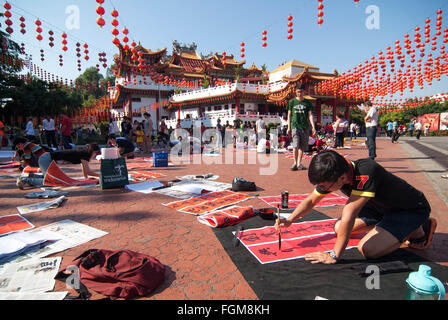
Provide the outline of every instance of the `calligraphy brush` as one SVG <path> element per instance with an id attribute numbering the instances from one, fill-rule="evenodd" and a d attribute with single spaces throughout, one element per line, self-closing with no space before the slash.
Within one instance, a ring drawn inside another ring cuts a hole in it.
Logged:
<path id="1" fill-rule="evenodd" d="M 279 205 L 277 205 L 277 223 L 279 227 L 279 232 L 278 236 L 279 242 L 279 249 L 281 252 L 281 236 L 280 219 L 280 212 Z"/>

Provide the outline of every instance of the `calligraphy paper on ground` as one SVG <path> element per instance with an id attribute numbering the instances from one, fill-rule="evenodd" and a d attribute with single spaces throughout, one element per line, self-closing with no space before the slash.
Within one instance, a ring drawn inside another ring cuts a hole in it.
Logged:
<path id="1" fill-rule="evenodd" d="M 169 203 L 164 205 L 180 212 L 186 213 L 194 215 L 201 215 L 218 209 L 244 201 L 253 197 L 245 194 L 237 193 L 230 191 L 219 191 L 217 192 L 213 192 L 199 197 L 195 197 L 188 199 Z"/>
<path id="2" fill-rule="evenodd" d="M 54 160 L 50 165 L 44 178 L 44 185 L 48 186 L 61 187 L 70 187 L 88 185 L 97 184 L 99 181 L 99 179 L 93 179 L 79 180 L 73 179 L 67 176 L 57 165 Z"/>
<path id="3" fill-rule="evenodd" d="M 239 233 L 238 237 L 241 242 L 261 264 L 265 264 L 303 258 L 306 254 L 316 252 L 328 252 L 333 250 L 337 237 L 334 231 L 333 226 L 337 219 L 326 220 L 300 223 L 294 224 L 287 228 L 282 229 L 281 240 L 281 250 L 279 250 L 279 242 L 278 233 L 273 226 L 256 229 L 244 230 Z M 346 249 L 356 248 L 358 244 L 364 235 L 359 234 L 357 235 L 352 235 Z"/>
<path id="4" fill-rule="evenodd" d="M 19 214 L 16 214 L 12 215 L 4 216 L 0 217 L 0 236 L 2 236 L 18 231 L 22 231 L 34 228 L 34 225 L 33 225 L 26 219 L 20 215 Z"/>
<path id="5" fill-rule="evenodd" d="M 335 193 L 331 193 L 321 200 L 315 207 L 324 207 L 340 205 L 345 205 L 347 201 L 346 197 L 339 195 Z M 307 198 L 309 194 L 290 194 L 288 202 L 288 208 L 296 208 L 303 200 Z M 282 204 L 281 196 L 269 196 L 265 197 L 258 197 L 269 205 L 275 207 Z"/>
<path id="6" fill-rule="evenodd" d="M 0 163 L 0 168 L 2 169 L 11 168 L 15 168 L 20 167 L 20 164 L 22 164 L 18 161 L 8 161 L 10 162 Z"/>
<path id="7" fill-rule="evenodd" d="M 199 222 L 211 227 L 215 228 L 229 226 L 237 224 L 242 221 L 254 216 L 254 211 L 252 207 L 246 207 L 232 206 L 232 207 L 216 211 L 198 216 L 197 219 Z"/>
<path id="8" fill-rule="evenodd" d="M 145 178 L 150 179 L 154 178 L 165 177 L 166 175 L 160 173 L 147 171 L 130 171 L 129 174 L 130 175 L 134 178 Z"/>

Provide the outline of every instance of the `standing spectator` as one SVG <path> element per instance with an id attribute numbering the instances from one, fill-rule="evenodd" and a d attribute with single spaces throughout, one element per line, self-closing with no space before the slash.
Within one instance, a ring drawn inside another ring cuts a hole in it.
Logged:
<path id="1" fill-rule="evenodd" d="M 335 143 L 334 147 L 337 148 L 343 148 L 344 146 L 344 138 L 345 132 L 347 128 L 347 122 L 342 114 L 338 114 L 337 116 L 337 120 L 334 125 L 335 137 Z"/>
<path id="2" fill-rule="evenodd" d="M 142 127 L 143 126 L 139 124 L 137 127 L 136 132 L 136 141 L 137 147 L 139 150 L 139 151 L 143 152 L 144 148 L 144 132 Z"/>
<path id="3" fill-rule="evenodd" d="M 400 135 L 398 121 L 395 119 L 393 123 L 393 128 L 392 132 L 391 141 L 393 143 L 399 143 L 397 142 L 398 140 Z"/>
<path id="4" fill-rule="evenodd" d="M 35 141 L 35 134 L 33 121 L 33 117 L 29 117 L 28 120 L 29 120 L 26 125 L 25 132 L 26 138 L 30 141 Z"/>
<path id="5" fill-rule="evenodd" d="M 301 164 L 304 152 L 308 149 L 309 135 L 310 135 L 309 130 L 311 125 L 313 136 L 316 133 L 312 111 L 312 104 L 304 98 L 305 88 L 303 84 L 296 85 L 296 98 L 291 99 L 288 103 L 288 135 L 292 135 L 292 144 L 294 152 L 294 163 L 291 169 L 292 171 L 303 170 L 307 169 Z"/>
<path id="6" fill-rule="evenodd" d="M 428 136 L 429 131 L 429 127 L 430 127 L 429 123 L 426 123 L 424 126 L 424 135 L 425 137 Z"/>
<path id="7" fill-rule="evenodd" d="M 265 140 L 266 136 L 266 124 L 262 117 L 260 116 L 258 120 L 256 122 L 256 127 L 257 139 L 259 140 L 264 138 Z"/>
<path id="8" fill-rule="evenodd" d="M 416 137 L 419 141 L 422 131 L 422 125 L 420 120 L 417 120 L 417 122 L 415 124 Z"/>
<path id="9" fill-rule="evenodd" d="M 366 105 L 366 109 L 367 113 L 366 117 L 364 119 L 366 126 L 367 145 L 369 152 L 369 158 L 373 160 L 377 157 L 376 152 L 376 137 L 378 122 L 378 114 L 376 108 L 372 105 L 371 101 L 367 101 L 365 105 Z"/>
<path id="10" fill-rule="evenodd" d="M 392 137 L 393 131 L 393 122 L 391 121 L 389 121 L 386 126 L 387 130 L 387 135 L 388 137 Z"/>
<path id="11" fill-rule="evenodd" d="M 3 144 L 3 140 L 4 130 L 5 129 L 4 126 L 3 122 L 0 121 L 0 151 L 1 149 Z"/>
<path id="12" fill-rule="evenodd" d="M 71 142 L 72 144 L 71 133 L 71 122 L 67 115 L 63 114 L 61 114 L 61 126 L 60 130 L 61 138 L 61 143 L 64 149 L 68 150 L 72 149 Z"/>
<path id="13" fill-rule="evenodd" d="M 58 145 L 56 139 L 55 124 L 54 119 L 48 115 L 47 116 L 42 122 L 43 128 L 45 135 L 48 147 L 58 149 Z"/>
<path id="14" fill-rule="evenodd" d="M 356 123 L 354 122 L 352 122 L 350 126 L 350 136 L 351 140 L 356 140 L 357 136 L 356 127 Z"/>
<path id="15" fill-rule="evenodd" d="M 413 137 L 413 135 L 415 128 L 415 120 L 411 120 L 410 124 L 409 125 L 409 133 L 410 137 Z"/>
<path id="16" fill-rule="evenodd" d="M 144 152 L 147 153 L 151 153 L 152 145 L 153 121 L 152 123 L 151 115 L 147 112 L 143 114 L 145 119 L 144 126 Z"/>
<path id="17" fill-rule="evenodd" d="M 109 135 L 115 135 L 116 132 L 114 123 L 112 119 L 111 118 L 109 123 L 108 130 Z"/>
<path id="18" fill-rule="evenodd" d="M 136 120 L 135 119 L 132 126 L 131 137 L 131 141 L 135 144 L 136 144 L 137 134 L 137 129 L 139 125 L 139 122 Z"/>

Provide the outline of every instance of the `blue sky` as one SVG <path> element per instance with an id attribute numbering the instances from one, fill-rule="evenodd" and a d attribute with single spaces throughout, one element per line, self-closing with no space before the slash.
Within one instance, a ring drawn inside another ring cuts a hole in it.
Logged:
<path id="1" fill-rule="evenodd" d="M 95 22 L 97 15 L 95 11 L 97 4 L 95 0 L 11 0 L 14 28 L 13 39 L 19 43 L 25 42 L 26 52 L 33 54 L 33 61 L 43 69 L 58 76 L 74 80 L 79 75 L 76 65 L 75 42 L 88 43 L 90 52 L 90 61 L 82 64 L 82 69 L 97 64 L 99 51 L 106 51 L 109 66 L 112 61 L 112 56 L 118 52 L 112 42 L 111 10 L 115 7 L 119 13 L 119 31 L 125 26 L 130 30 L 129 38 L 152 50 L 165 47 L 171 52 L 173 39 L 183 43 L 197 43 L 199 53 L 220 52 L 225 51 L 240 60 L 240 42 L 245 41 L 247 68 L 254 62 L 258 67 L 265 63 L 270 71 L 283 62 L 295 59 L 320 67 L 322 72 L 332 72 L 336 69 L 341 73 L 350 69 L 393 44 L 397 40 L 403 41 L 404 34 L 410 33 L 412 39 L 414 27 L 419 26 L 423 29 L 426 17 L 435 21 L 437 9 L 443 9 L 443 29 L 448 27 L 448 2 L 444 0 L 361 0 L 357 6 L 353 0 L 324 0 L 324 23 L 320 28 L 317 24 L 317 0 L 288 0 L 268 1 L 264 0 L 190 1 L 104 0 L 106 26 L 101 30 Z M 448 81 L 445 75 L 440 82 L 434 81 L 432 86 L 426 86 L 423 91 L 417 90 L 404 96 L 423 96 L 448 91 Z M 364 25 L 369 16 L 365 9 L 371 5 L 377 6 L 380 14 L 380 29 L 371 31 Z M 67 32 L 69 51 L 64 54 L 64 67 L 59 67 L 58 58 L 61 53 L 61 32 Z M 65 12 L 71 5 L 79 9 L 79 24 L 72 29 L 66 22 L 73 14 Z M 41 43 L 35 39 L 36 35 L 34 21 L 37 17 L 41 19 L 44 39 Z M 287 40 L 287 19 L 289 15 L 293 16 L 294 39 Z M 24 37 L 20 32 L 19 16 L 25 16 L 27 33 Z M 55 31 L 55 46 L 51 49 L 48 45 L 48 29 Z M 267 47 L 262 48 L 261 33 L 264 29 L 268 32 Z M 40 49 L 45 49 L 46 61 L 40 62 Z"/>

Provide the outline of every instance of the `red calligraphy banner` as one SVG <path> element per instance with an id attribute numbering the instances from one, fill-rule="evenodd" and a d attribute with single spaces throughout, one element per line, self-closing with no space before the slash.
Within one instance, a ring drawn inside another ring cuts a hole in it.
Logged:
<path id="1" fill-rule="evenodd" d="M 214 192 L 198 197 L 194 197 L 189 199 L 172 202 L 164 205 L 180 212 L 186 213 L 194 215 L 200 215 L 231 205 L 244 201 L 253 197 L 245 194 L 237 193 L 230 191 L 217 191 L 219 192 Z"/>
<path id="2" fill-rule="evenodd" d="M 287 228 L 282 228 L 281 237 L 281 249 L 279 249 L 279 238 L 278 233 L 273 226 L 256 229 L 244 230 L 239 233 L 238 237 L 241 242 L 261 264 L 265 264 L 304 258 L 305 254 L 316 252 L 329 252 L 333 249 L 337 239 L 337 236 L 333 228 L 336 219 L 329 220 L 306 222 L 294 224 Z M 346 249 L 356 248 L 364 234 L 357 234 L 351 236 Z"/>

